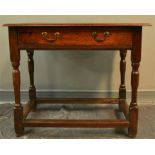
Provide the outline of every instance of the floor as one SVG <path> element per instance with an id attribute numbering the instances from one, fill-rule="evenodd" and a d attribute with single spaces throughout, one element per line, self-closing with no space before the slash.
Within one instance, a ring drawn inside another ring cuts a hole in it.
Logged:
<path id="1" fill-rule="evenodd" d="M 60 105 L 44 105 L 38 107 L 36 112 L 31 112 L 28 117 L 31 118 L 51 118 L 72 119 L 70 118 L 77 119 L 105 119 L 110 118 L 110 119 L 118 117 L 123 117 L 122 113 L 118 111 L 118 106 L 108 105 L 64 105 L 60 104 Z M 106 139 L 127 139 L 127 129 L 123 129 L 115 128 L 117 129 L 103 128 L 66 128 L 25 128 L 25 135 L 18 138 L 23 139 L 61 139 L 59 138 L 68 139 Z M 141 139 L 155 139 L 155 114 L 154 116 L 155 108 L 155 103 L 140 103 L 139 106 L 139 116 L 138 133 L 136 138 Z M 13 139 L 17 138 L 15 135 L 14 131 L 13 122 L 13 104 L 5 103 L 7 104 L 0 104 L 0 139 Z"/>

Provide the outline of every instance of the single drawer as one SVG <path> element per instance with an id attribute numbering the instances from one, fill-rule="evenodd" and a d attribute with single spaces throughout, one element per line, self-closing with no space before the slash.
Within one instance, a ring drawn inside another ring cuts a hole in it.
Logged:
<path id="1" fill-rule="evenodd" d="M 18 38 L 19 46 L 22 48 L 26 47 L 28 43 L 30 48 L 49 48 L 54 49 L 52 48 L 59 49 L 89 49 L 108 49 L 127 48 L 131 48 L 132 46 L 132 29 L 124 27 L 30 27 L 26 29 L 22 28 L 18 28 Z"/>

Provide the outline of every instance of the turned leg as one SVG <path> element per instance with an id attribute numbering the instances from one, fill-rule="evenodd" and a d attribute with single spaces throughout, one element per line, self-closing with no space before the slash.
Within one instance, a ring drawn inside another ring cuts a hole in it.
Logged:
<path id="1" fill-rule="evenodd" d="M 129 137 L 135 138 L 133 137 L 135 137 L 137 133 L 138 123 L 138 113 L 137 96 L 137 92 L 139 81 L 139 70 L 138 70 L 140 65 L 141 55 L 141 28 L 137 28 L 134 33 L 133 40 L 133 48 L 131 52 L 131 61 L 132 65 L 131 80 L 131 91 L 132 89 L 131 96 L 131 102 L 129 108 L 129 124 L 128 133 Z"/>
<path id="2" fill-rule="evenodd" d="M 120 65 L 120 77 L 121 81 L 119 89 L 119 100 L 120 98 L 119 103 L 119 110 L 123 112 L 124 111 L 124 107 L 126 98 L 126 93 L 125 78 L 126 64 L 125 56 L 126 57 L 127 50 L 120 50 L 120 58 L 121 56 Z"/>
<path id="3" fill-rule="evenodd" d="M 14 122 L 16 135 L 19 136 L 23 134 L 24 132 L 24 128 L 22 124 L 23 118 L 23 108 L 20 102 L 20 75 L 19 66 L 19 62 L 12 62 L 13 70 L 13 80 L 14 92 L 15 98 L 14 113 Z"/>
<path id="4" fill-rule="evenodd" d="M 139 67 L 139 63 L 137 62 L 132 62 L 132 66 L 131 81 L 132 93 L 131 98 L 131 102 L 129 108 L 129 116 L 130 126 L 128 130 L 128 135 L 131 137 L 135 137 L 137 133 L 138 116 L 138 112 L 137 99 L 137 91 L 139 79 L 139 73 L 138 69 Z"/>
<path id="5" fill-rule="evenodd" d="M 34 62 L 33 57 L 34 51 L 32 50 L 27 50 L 28 60 L 28 67 L 30 80 L 29 95 L 29 99 L 32 100 L 36 99 L 36 89 L 34 83 Z M 36 104 L 35 102 L 34 109 L 36 108 Z"/>
<path id="6" fill-rule="evenodd" d="M 120 71 L 121 83 L 119 89 L 119 98 L 122 99 L 126 99 L 126 93 L 125 78 L 126 64 L 126 63 L 125 59 L 127 51 L 125 50 L 120 50 L 120 58 L 121 56 L 120 65 Z"/>
<path id="7" fill-rule="evenodd" d="M 20 102 L 20 72 L 19 68 L 20 64 L 20 51 L 17 46 L 17 33 L 15 28 L 11 27 L 10 29 L 9 27 L 9 33 L 10 49 L 10 56 L 11 62 L 13 69 L 12 73 L 13 79 L 14 95 L 15 99 L 14 110 L 14 126 L 17 137 L 18 136 L 22 135 L 24 133 L 23 118 L 23 108 Z"/>

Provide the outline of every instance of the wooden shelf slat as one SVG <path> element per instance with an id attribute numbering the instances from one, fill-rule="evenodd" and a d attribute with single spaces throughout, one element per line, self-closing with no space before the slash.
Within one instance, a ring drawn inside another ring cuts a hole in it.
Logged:
<path id="1" fill-rule="evenodd" d="M 112 98 L 114 99 L 110 98 L 38 98 L 34 101 L 36 101 L 36 103 L 40 104 L 45 103 L 43 104 L 48 103 L 46 104 L 51 103 L 58 103 L 73 104 L 75 103 L 80 104 L 117 104 L 119 103 L 119 99 L 117 98 Z"/>
<path id="2" fill-rule="evenodd" d="M 87 128 L 91 127 L 100 128 L 105 127 L 109 128 L 114 127 L 127 127 L 129 126 L 129 122 L 126 120 L 118 120 L 120 119 L 116 120 L 65 120 L 43 119 L 27 119 L 23 121 L 23 125 L 26 127 L 74 127 L 72 128 L 77 127 L 82 127 Z"/>

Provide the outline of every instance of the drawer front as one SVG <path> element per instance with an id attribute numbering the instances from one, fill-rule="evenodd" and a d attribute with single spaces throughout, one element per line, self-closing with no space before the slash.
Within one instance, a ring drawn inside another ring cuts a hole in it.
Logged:
<path id="1" fill-rule="evenodd" d="M 19 28 L 18 31 L 18 38 L 19 46 L 22 48 L 26 47 L 28 44 L 30 48 L 42 48 L 69 49 L 106 49 L 129 48 L 133 47 L 132 46 L 132 31 L 130 28 L 122 27 L 70 27 L 36 27 L 29 28 Z"/>

